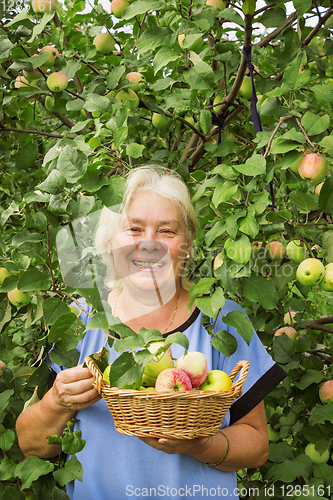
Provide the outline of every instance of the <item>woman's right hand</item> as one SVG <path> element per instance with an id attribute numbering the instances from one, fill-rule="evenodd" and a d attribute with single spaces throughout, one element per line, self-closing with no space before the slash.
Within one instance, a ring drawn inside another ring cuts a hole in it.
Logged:
<path id="1" fill-rule="evenodd" d="M 56 378 L 50 392 L 55 403 L 59 407 L 70 413 L 87 408 L 101 399 L 96 389 L 93 388 L 92 384 L 94 379 L 87 368 L 83 368 L 82 364 L 78 366 L 64 370 L 57 374 Z"/>

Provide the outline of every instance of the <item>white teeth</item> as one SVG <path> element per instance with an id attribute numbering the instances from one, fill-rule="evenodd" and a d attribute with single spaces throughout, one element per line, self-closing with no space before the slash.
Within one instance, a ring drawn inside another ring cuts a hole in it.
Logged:
<path id="1" fill-rule="evenodd" d="M 134 265 L 139 267 L 142 269 L 157 269 L 162 267 L 164 263 L 156 262 L 157 263 L 138 261 L 133 261 Z"/>

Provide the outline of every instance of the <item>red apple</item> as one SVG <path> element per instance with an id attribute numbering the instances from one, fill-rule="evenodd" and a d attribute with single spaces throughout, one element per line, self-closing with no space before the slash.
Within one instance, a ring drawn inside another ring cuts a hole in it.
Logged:
<path id="1" fill-rule="evenodd" d="M 313 258 L 309 258 L 302 261 L 299 265 L 296 272 L 296 277 L 302 285 L 311 286 L 309 287 L 319 284 L 323 278 L 325 274 L 325 267 L 319 259 Z"/>
<path id="2" fill-rule="evenodd" d="M 232 382 L 228 374 L 221 370 L 213 370 L 208 373 L 206 380 L 199 386 L 199 390 L 210 391 L 229 391 L 232 385 Z"/>
<path id="3" fill-rule="evenodd" d="M 55 8 L 55 1 L 53 0 L 32 0 L 32 8 L 35 13 L 41 13 L 43 14 L 54 10 Z"/>
<path id="4" fill-rule="evenodd" d="M 169 347 L 167 351 L 157 355 L 144 367 L 144 375 L 149 378 L 144 380 L 151 383 L 153 378 L 155 380 L 161 371 L 165 369 L 174 367 L 174 362 L 172 356 L 171 348 Z M 148 349 L 152 354 L 156 352 L 164 345 L 164 341 L 160 341 L 150 344 Z M 147 383 L 143 385 L 148 385 Z"/>
<path id="5" fill-rule="evenodd" d="M 325 158 L 318 156 L 315 152 L 304 156 L 298 170 L 298 172 L 302 179 L 304 179 L 312 183 L 318 184 L 325 178 L 328 172 L 328 164 Z"/>
<path id="6" fill-rule="evenodd" d="M 293 327 L 287 326 L 285 326 L 280 328 L 275 332 L 274 336 L 279 336 L 285 334 L 292 340 L 294 340 L 296 337 L 298 333 L 297 332 Z"/>
<path id="7" fill-rule="evenodd" d="M 66 75 L 64 73 L 58 72 L 54 72 L 49 75 L 47 79 L 47 85 L 50 90 L 56 92 L 65 90 L 68 84 L 68 80 Z"/>
<path id="8" fill-rule="evenodd" d="M 273 242 L 268 243 L 266 247 L 266 252 L 269 258 L 273 261 L 280 261 L 284 257 L 286 250 L 285 246 L 280 242 L 276 241 L 271 241 Z"/>
<path id="9" fill-rule="evenodd" d="M 103 54 L 108 54 L 113 51 L 113 49 L 115 45 L 115 41 L 111 35 L 112 34 L 106 33 L 100 33 L 94 37 L 93 44 L 95 45 L 97 52 L 99 52 Z"/>
<path id="10" fill-rule="evenodd" d="M 112 0 L 110 7 L 110 9 L 113 15 L 117 18 L 122 18 L 124 11 L 125 8 L 129 7 L 129 4 L 127 0 Z"/>
<path id="11" fill-rule="evenodd" d="M 222 0 L 207 0 L 206 3 L 206 5 L 210 6 L 214 6 L 221 10 L 224 10 L 226 5 L 224 1 Z"/>
<path id="12" fill-rule="evenodd" d="M 4 362 L 1 360 L 0 361 L 0 378 L 2 375 L 2 367 L 5 367 L 6 366 Z"/>
<path id="13" fill-rule="evenodd" d="M 189 377 L 193 388 L 197 387 L 203 383 L 206 379 L 208 374 L 208 367 L 206 359 L 204 354 L 199 352 L 193 351 L 194 352 L 189 352 L 177 360 L 176 364 L 176 368 L 183 370 Z"/>
<path id="14" fill-rule="evenodd" d="M 50 68 L 50 67 L 54 66 L 55 61 L 56 57 L 57 57 L 60 55 L 58 51 L 55 47 L 48 45 L 46 45 L 40 50 L 39 55 L 41 55 L 45 53 L 48 53 L 49 55 L 48 59 L 43 64 L 46 68 Z"/>
<path id="15" fill-rule="evenodd" d="M 319 392 L 319 396 L 322 403 L 327 403 L 328 401 L 332 401 L 333 403 L 333 380 L 326 380 L 320 387 Z"/>
<path id="16" fill-rule="evenodd" d="M 156 380 L 155 389 L 158 392 L 183 392 L 192 390 L 192 387 L 190 379 L 187 374 L 183 371 L 179 369 L 175 368 L 168 368 L 160 372 Z"/>

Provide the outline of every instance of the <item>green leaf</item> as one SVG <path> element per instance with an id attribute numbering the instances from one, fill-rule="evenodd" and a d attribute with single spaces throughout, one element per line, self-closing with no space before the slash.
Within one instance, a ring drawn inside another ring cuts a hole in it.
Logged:
<path id="1" fill-rule="evenodd" d="M 134 350 L 145 345 L 139 335 L 134 336 L 130 336 L 123 339 L 116 340 L 114 343 L 114 350 L 120 354 L 128 350 Z"/>
<path id="2" fill-rule="evenodd" d="M 119 387 L 128 386 L 138 381 L 143 373 L 143 368 L 136 362 L 134 357 L 132 353 L 128 352 L 124 352 L 112 363 L 110 371 L 110 385 L 113 387 Z"/>
<path id="3" fill-rule="evenodd" d="M 31 484 L 38 479 L 38 478 L 51 472 L 54 470 L 54 465 L 49 461 L 43 460 L 35 456 L 30 456 L 22 462 L 18 464 L 15 470 L 15 474 L 22 482 L 22 489 L 30 488 Z"/>
<path id="4" fill-rule="evenodd" d="M 290 196 L 290 202 L 294 204 L 297 208 L 307 213 L 317 208 L 317 202 L 314 196 L 310 194 L 301 192 L 302 191 L 292 191 L 289 196 Z"/>
<path id="5" fill-rule="evenodd" d="M 217 208 L 220 204 L 225 202 L 229 200 L 234 197 L 238 190 L 238 184 L 235 183 L 227 180 L 228 181 L 221 181 L 221 183 L 217 185 L 215 189 L 213 194 L 212 201 L 215 207 Z"/>
<path id="6" fill-rule="evenodd" d="M 328 114 L 321 115 L 315 114 L 309 111 L 305 113 L 305 114 L 301 120 L 302 125 L 309 136 L 318 135 L 329 129 L 330 125 L 330 118 Z"/>
<path id="7" fill-rule="evenodd" d="M 176 60 L 179 58 L 179 54 L 173 50 L 167 47 L 162 47 L 156 54 L 153 60 L 154 74 L 156 75 L 157 72 L 162 69 L 166 69 L 167 65 L 171 62 Z"/>
<path id="8" fill-rule="evenodd" d="M 47 178 L 41 183 L 37 186 L 37 188 L 52 194 L 58 194 L 58 193 L 63 191 L 63 189 L 66 185 L 66 177 L 59 171 L 55 169 L 51 171 Z"/>
<path id="9" fill-rule="evenodd" d="M 273 346 L 273 357 L 276 362 L 280 363 L 285 364 L 289 363 L 292 359 L 294 355 L 294 350 L 292 340 L 286 335 L 282 335 L 280 336 L 274 337 Z"/>
<path id="10" fill-rule="evenodd" d="M 164 45 L 165 39 L 167 36 L 171 34 L 171 29 L 164 27 L 161 28 L 157 26 L 153 26 L 144 31 L 137 42 L 137 48 L 139 53 L 142 54 L 152 51 L 162 45 Z"/>
<path id="11" fill-rule="evenodd" d="M 256 5 L 256 0 L 244 0 L 242 7 L 242 9 L 245 15 L 253 15 L 255 11 Z"/>
<path id="12" fill-rule="evenodd" d="M 244 312 L 235 310 L 228 313 L 227 315 L 223 316 L 223 323 L 230 326 L 234 327 L 239 335 L 245 340 L 248 345 L 249 345 L 253 335 L 253 325 Z"/>
<path id="13" fill-rule="evenodd" d="M 196 303 L 197 307 L 206 315 L 211 317 L 216 318 L 220 309 L 225 303 L 225 299 L 222 288 L 218 287 L 215 291 L 211 296 L 205 297 L 196 297 Z"/>
<path id="14" fill-rule="evenodd" d="M 186 335 L 181 332 L 176 332 L 167 336 L 165 340 L 165 345 L 178 344 L 184 347 L 185 351 L 187 351 L 189 347 L 189 341 Z"/>
<path id="15" fill-rule="evenodd" d="M 254 213 L 254 210 L 248 210 L 248 213 L 245 218 L 242 218 L 242 219 L 239 226 L 239 231 L 240 231 L 245 234 L 250 236 L 251 238 L 255 238 L 259 232 L 259 227 L 256 220 Z"/>
<path id="16" fill-rule="evenodd" d="M 333 402 L 329 401 L 323 405 L 315 405 L 311 411 L 309 422 L 312 426 L 314 426 L 320 424 L 321 424 L 325 425 L 326 421 L 333 423 Z"/>
<path id="17" fill-rule="evenodd" d="M 79 341 L 84 337 L 86 329 L 84 324 L 82 320 L 76 316 L 76 314 L 70 312 L 58 317 L 53 324 L 49 332 L 49 343 L 56 343 L 59 349 L 68 351 L 74 349 Z"/>
<path id="18" fill-rule="evenodd" d="M 8 389 L 0 393 L 0 422 L 2 422 L 4 412 L 9 403 L 11 397 L 14 393 L 15 392 L 11 389 Z"/>
<path id="19" fill-rule="evenodd" d="M 292 460 L 287 460 L 282 463 L 277 464 L 272 468 L 268 472 L 267 476 L 275 481 L 282 481 L 286 483 L 291 483 L 295 480 L 300 476 L 308 478 L 312 468 L 312 464 L 311 460 L 307 456 L 303 454 L 298 456 Z"/>
<path id="20" fill-rule="evenodd" d="M 272 282 L 268 280 L 261 276 L 256 277 L 250 277 L 252 279 L 242 280 L 242 284 L 244 291 L 245 296 L 252 302 L 257 302 L 261 304 L 265 309 L 270 310 L 277 308 L 279 298 L 275 288 Z"/>
<path id="21" fill-rule="evenodd" d="M 233 165 L 233 168 L 244 175 L 253 176 L 264 174 L 266 170 L 266 161 L 264 157 L 260 155 L 256 154 L 255 153 L 252 157 L 247 160 L 245 164 L 237 164 Z"/>
<path id="22" fill-rule="evenodd" d="M 18 281 L 17 286 L 22 292 L 34 291 L 43 290 L 48 290 L 51 286 L 52 280 L 46 276 L 43 272 L 39 271 L 36 269 L 30 269 L 24 272 L 20 277 Z"/>
<path id="23" fill-rule="evenodd" d="M 106 82 L 109 89 L 115 89 L 117 86 L 126 69 L 125 66 L 121 65 L 122 66 L 118 66 L 111 71 L 108 75 L 106 79 Z"/>
<path id="24" fill-rule="evenodd" d="M 293 0 L 293 4 L 299 16 L 302 16 L 308 11 L 311 6 L 312 2 L 312 0 L 304 0 L 306 1 L 300 0 Z"/>
<path id="25" fill-rule="evenodd" d="M 212 127 L 212 116 L 210 111 L 208 110 L 202 110 L 200 113 L 199 119 L 199 123 L 201 130 L 202 128 L 203 133 L 207 134 Z"/>
<path id="26" fill-rule="evenodd" d="M 165 7 L 164 1 L 160 0 L 138 0 L 130 4 L 129 8 L 126 8 L 123 15 L 123 19 L 127 20 L 131 19 L 136 16 L 147 13 L 148 11 L 155 10 L 157 11 Z"/>
<path id="27" fill-rule="evenodd" d="M 66 145 L 63 150 L 62 150 L 58 159 L 57 166 L 58 170 L 64 175 L 69 183 L 74 183 L 79 180 L 86 171 L 87 170 L 88 160 L 85 154 L 81 151 L 72 146 Z"/>
<path id="28" fill-rule="evenodd" d="M 213 335 L 211 342 L 214 347 L 225 356 L 229 357 L 236 351 L 237 347 L 237 341 L 235 337 L 225 330 L 220 330 Z"/>
<path id="29" fill-rule="evenodd" d="M 16 437 L 14 431 L 11 429 L 7 429 L 3 432 L 0 432 L 0 449 L 1 449 L 5 452 L 7 452 L 13 445 Z"/>
<path id="30" fill-rule="evenodd" d="M 70 351 L 64 351 L 60 350 L 57 346 L 50 351 L 49 356 L 50 360 L 54 362 L 55 364 L 69 368 L 76 366 L 77 366 L 79 360 L 80 354 L 77 349 L 73 349 Z"/>
<path id="31" fill-rule="evenodd" d="M 221 11 L 220 17 L 224 19 L 228 19 L 229 21 L 238 25 L 245 28 L 245 23 L 242 17 L 238 13 L 235 9 L 232 8 L 228 8 Z"/>
<path id="32" fill-rule="evenodd" d="M 289 92 L 298 90 L 307 85 L 308 82 L 311 76 L 311 72 L 310 69 L 305 69 L 304 72 L 301 68 L 307 63 L 306 56 L 305 52 L 303 52 L 285 69 L 283 77 L 282 88 L 284 92 Z"/>
<path id="33" fill-rule="evenodd" d="M 53 475 L 56 480 L 61 486 L 65 486 L 68 482 L 75 480 L 80 480 L 82 483 L 82 477 L 83 469 L 81 464 L 74 454 L 70 459 L 66 461 L 65 466 L 55 471 Z"/>
<path id="34" fill-rule="evenodd" d="M 26 9 L 22 9 L 22 11 L 13 18 L 10 22 L 6 23 L 6 28 L 8 28 L 17 23 L 25 20 L 30 18 L 31 17 L 29 13 Z"/>
<path id="35" fill-rule="evenodd" d="M 210 293 L 212 285 L 218 281 L 214 278 L 201 278 L 196 284 L 191 286 L 189 291 L 190 303 L 188 307 L 191 308 L 194 301 L 199 295 L 204 294 L 202 295 L 208 294 Z"/>
<path id="36" fill-rule="evenodd" d="M 126 126 L 124 126 L 117 129 L 114 136 L 114 142 L 115 146 L 117 149 L 121 147 L 127 138 L 128 134 L 128 127 Z"/>
<path id="37" fill-rule="evenodd" d="M 97 328 L 102 329 L 108 329 L 113 327 L 121 321 L 116 319 L 111 315 L 113 314 L 102 312 L 98 312 L 94 314 L 89 323 L 89 329 L 92 330 Z"/>
<path id="38" fill-rule="evenodd" d="M 136 143 L 130 143 L 126 148 L 126 153 L 129 157 L 130 156 L 135 159 L 143 156 L 143 152 L 145 148 L 145 145 L 141 145 Z"/>
<path id="39" fill-rule="evenodd" d="M 318 371 L 314 369 L 307 369 L 300 379 L 294 382 L 295 386 L 299 388 L 299 389 L 303 391 L 313 383 L 318 384 L 321 382 L 324 377 L 324 375 Z"/>
<path id="40" fill-rule="evenodd" d="M 333 181 L 332 177 L 327 177 L 320 191 L 319 200 L 319 205 L 320 209 L 333 216 Z"/>

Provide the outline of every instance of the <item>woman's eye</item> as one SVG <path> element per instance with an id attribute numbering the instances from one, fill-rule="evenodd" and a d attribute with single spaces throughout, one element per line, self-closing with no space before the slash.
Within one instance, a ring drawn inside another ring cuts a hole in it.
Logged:
<path id="1" fill-rule="evenodd" d="M 141 232 L 141 229 L 136 227 L 131 227 L 126 230 L 132 233 L 136 233 Z"/>

